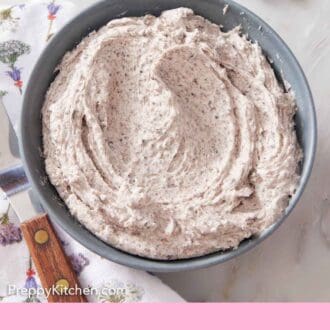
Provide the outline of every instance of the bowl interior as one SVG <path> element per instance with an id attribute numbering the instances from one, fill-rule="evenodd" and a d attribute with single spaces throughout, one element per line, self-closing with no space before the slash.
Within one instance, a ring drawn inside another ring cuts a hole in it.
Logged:
<path id="1" fill-rule="evenodd" d="M 316 138 L 316 122 L 312 97 L 307 82 L 299 65 L 291 52 L 277 34 L 264 22 L 245 8 L 231 1 L 210 0 L 112 0 L 99 2 L 80 14 L 75 18 L 53 37 L 39 59 L 30 77 L 24 98 L 20 129 L 20 150 L 26 172 L 33 187 L 49 216 L 73 237 L 88 248 L 100 255 L 113 261 L 133 267 L 151 271 L 166 272 L 192 269 L 204 267 L 223 262 L 248 250 L 257 244 L 274 231 L 287 216 L 293 208 L 301 195 L 310 173 L 314 157 Z M 257 237 L 253 237 L 242 242 L 237 250 L 229 250 L 191 259 L 171 261 L 160 261 L 134 256 L 114 248 L 100 240 L 73 218 L 54 188 L 50 183 L 46 174 L 43 159 L 40 155 L 42 148 L 41 119 L 41 110 L 45 94 L 50 84 L 55 79 L 54 72 L 55 68 L 65 53 L 73 48 L 90 32 L 96 30 L 112 19 L 127 16 L 141 16 L 147 14 L 158 15 L 164 10 L 185 6 L 191 8 L 198 14 L 217 24 L 222 25 L 224 30 L 229 30 L 239 25 L 252 41 L 257 41 L 268 58 L 272 60 L 272 65 L 279 79 L 283 77 L 291 86 L 296 96 L 298 111 L 295 117 L 297 134 L 301 146 L 304 152 L 304 158 L 302 164 L 302 174 L 299 186 L 283 216 L 274 224 Z M 223 7 L 229 3 L 229 11 L 223 16 Z"/>

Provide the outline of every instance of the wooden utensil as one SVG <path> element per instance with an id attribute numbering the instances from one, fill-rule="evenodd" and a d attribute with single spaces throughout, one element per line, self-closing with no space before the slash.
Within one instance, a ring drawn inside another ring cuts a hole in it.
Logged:
<path id="1" fill-rule="evenodd" d="M 88 302 L 83 293 L 76 275 L 69 260 L 65 254 L 60 242 L 46 214 L 38 214 L 37 208 L 33 204 L 31 200 L 32 196 L 27 190 L 8 196 L 12 206 L 21 221 L 21 229 L 34 263 L 42 285 L 46 292 L 51 292 L 47 298 L 49 302 Z M 31 220 L 22 221 L 27 218 Z"/>
<path id="2" fill-rule="evenodd" d="M 27 244 L 37 271 L 44 289 L 51 290 L 48 299 L 49 302 L 87 302 L 86 298 L 82 293 L 77 277 L 69 261 L 64 252 L 60 242 L 53 228 L 50 223 L 46 214 L 42 214 L 22 223 L 21 228 L 22 232 Z"/>

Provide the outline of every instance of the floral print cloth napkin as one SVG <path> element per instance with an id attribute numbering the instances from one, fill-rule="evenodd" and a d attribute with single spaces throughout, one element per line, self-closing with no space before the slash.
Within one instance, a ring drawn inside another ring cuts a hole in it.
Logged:
<path id="1" fill-rule="evenodd" d="M 33 1 L 27 1 L 23 4 L 16 1 L 1 1 L 0 6 L 0 98 L 15 129 L 17 129 L 22 100 L 27 80 L 35 62 L 42 50 L 57 30 L 71 18 L 82 10 L 86 3 L 85 1 L 65 1 L 58 0 L 49 2 Z M 96 289 L 87 297 L 90 302 L 179 302 L 183 300 L 178 294 L 164 284 L 156 277 L 150 274 L 113 263 L 98 256 L 89 251 L 72 239 L 60 229 L 56 228 L 66 252 L 69 257 L 83 287 Z M 19 228 L 19 221 L 4 193 L 0 191 L 0 302 L 46 302 L 45 296 L 37 290 L 41 286 Z M 13 293 L 9 291 L 9 286 L 18 289 Z M 19 290 L 24 288 L 36 290 Z"/>

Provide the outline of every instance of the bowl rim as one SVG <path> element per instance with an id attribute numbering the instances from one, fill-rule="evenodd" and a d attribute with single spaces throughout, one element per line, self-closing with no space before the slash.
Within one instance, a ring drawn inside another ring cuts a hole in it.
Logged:
<path id="1" fill-rule="evenodd" d="M 25 109 L 28 107 L 28 96 L 33 84 L 36 79 L 44 56 L 70 25 L 106 1 L 99 1 L 86 8 L 67 22 L 56 34 L 50 41 L 39 56 L 30 76 L 24 96 L 22 110 L 20 115 L 19 136 L 19 147 L 23 165 L 30 183 L 34 192 L 36 192 L 43 206 L 50 218 L 75 240 L 91 251 L 111 261 L 138 269 L 155 272 L 171 272 L 182 271 L 205 268 L 227 261 L 248 251 L 263 241 L 275 231 L 284 221 L 290 214 L 300 199 L 306 186 L 312 171 L 317 145 L 317 122 L 314 102 L 310 87 L 304 72 L 301 66 L 293 53 L 280 36 L 265 22 L 257 15 L 248 9 L 232 0 L 218 1 L 219 6 L 225 3 L 247 13 L 259 25 L 267 28 L 271 33 L 271 37 L 279 43 L 288 57 L 290 58 L 291 64 L 300 75 L 301 81 L 306 90 L 309 104 L 307 106 L 311 113 L 311 128 L 312 134 L 310 138 L 311 151 L 304 159 L 304 166 L 306 170 L 300 178 L 299 185 L 288 206 L 280 218 L 274 223 L 257 236 L 243 241 L 237 248 L 224 251 L 219 251 L 198 257 L 174 260 L 163 260 L 151 259 L 135 255 L 119 250 L 104 242 L 87 229 L 83 230 L 89 233 L 91 240 L 86 240 L 81 230 L 77 231 L 73 224 L 63 221 L 56 213 L 43 194 L 40 187 L 40 181 L 32 171 L 27 159 L 27 150 L 28 141 L 24 137 L 25 134 L 23 125 Z M 95 244 L 95 239 L 100 242 L 109 248 L 103 249 Z M 72 217 L 72 222 L 78 221 Z"/>

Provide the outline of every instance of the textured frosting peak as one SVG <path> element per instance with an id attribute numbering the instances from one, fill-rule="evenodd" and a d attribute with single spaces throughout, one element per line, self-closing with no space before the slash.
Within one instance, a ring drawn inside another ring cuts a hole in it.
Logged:
<path id="1" fill-rule="evenodd" d="M 100 238 L 114 246 L 135 254 L 162 259 L 186 258 L 237 246 L 243 239 L 261 231 L 276 220 L 284 210 L 299 181 L 298 166 L 301 155 L 295 135 L 293 119 L 295 105 L 292 95 L 284 92 L 259 47 L 240 35 L 237 28 L 225 34 L 215 25 L 185 7 L 165 12 L 158 18 L 151 16 L 116 19 L 86 38 L 73 51 L 66 54 L 59 68 L 59 73 L 49 89 L 43 108 L 43 138 L 47 174 L 74 216 Z"/>

